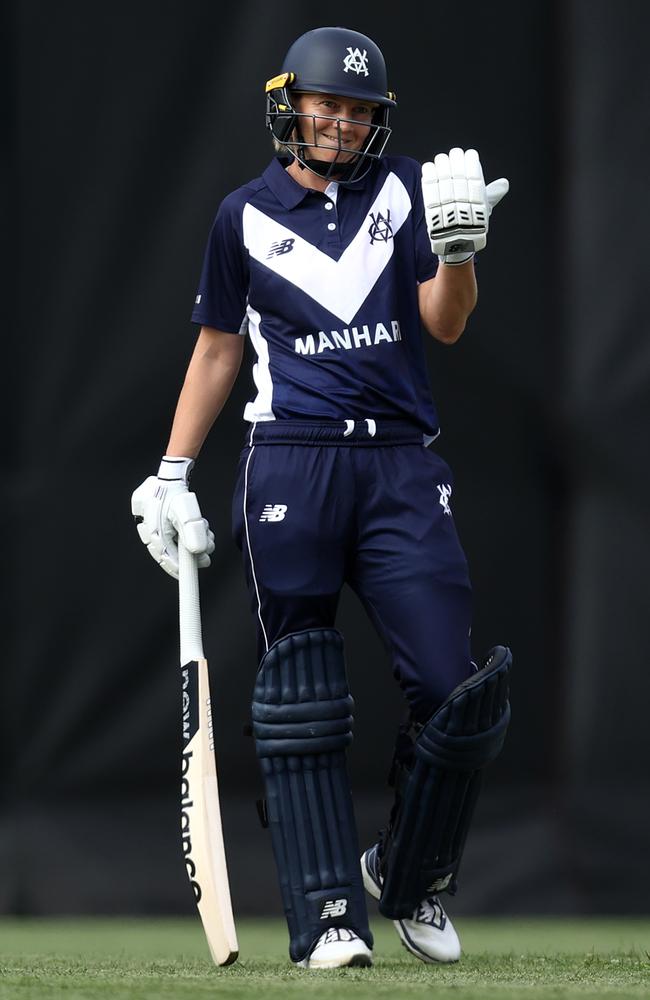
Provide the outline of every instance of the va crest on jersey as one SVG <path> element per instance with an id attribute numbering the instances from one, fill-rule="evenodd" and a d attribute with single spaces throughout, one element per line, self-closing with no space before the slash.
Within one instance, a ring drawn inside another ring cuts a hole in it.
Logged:
<path id="1" fill-rule="evenodd" d="M 371 224 L 368 230 L 370 237 L 371 245 L 377 242 L 386 242 L 393 237 L 393 233 L 390 221 L 390 209 L 387 209 L 385 216 L 382 212 L 370 213 Z"/>

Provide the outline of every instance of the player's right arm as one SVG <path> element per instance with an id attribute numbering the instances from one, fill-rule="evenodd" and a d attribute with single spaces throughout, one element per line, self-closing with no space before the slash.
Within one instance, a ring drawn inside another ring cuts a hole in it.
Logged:
<path id="1" fill-rule="evenodd" d="M 187 549 L 197 555 L 198 566 L 202 568 L 210 566 L 210 555 L 214 550 L 214 536 L 200 510 L 196 496 L 188 487 L 189 479 L 196 457 L 212 425 L 226 402 L 239 371 L 243 354 L 244 337 L 203 326 L 194 349 L 179 398 L 168 445 L 157 475 L 148 477 L 133 493 L 131 507 L 140 537 L 151 555 L 167 573 L 178 579 L 178 557 L 177 536 L 181 538 Z"/>
<path id="2" fill-rule="evenodd" d="M 178 577 L 177 536 L 181 539 L 187 549 L 196 555 L 199 568 L 210 566 L 210 553 L 214 550 L 214 537 L 201 513 L 196 496 L 188 487 L 189 479 L 195 460 L 212 425 L 228 398 L 240 367 L 245 337 L 241 318 L 245 316 L 249 282 L 248 255 L 242 241 L 241 218 L 247 192 L 243 188 L 226 197 L 220 207 L 210 232 L 192 318 L 201 328 L 180 395 L 166 452 L 156 476 L 151 476 L 134 491 L 131 505 L 140 537 L 152 557 L 172 576 Z"/>
<path id="3" fill-rule="evenodd" d="M 166 455 L 196 458 L 214 421 L 221 411 L 230 394 L 241 365 L 245 338 L 238 334 L 226 333 L 204 325 L 201 330 L 190 361 L 177 405 L 171 433 L 166 451 Z"/>

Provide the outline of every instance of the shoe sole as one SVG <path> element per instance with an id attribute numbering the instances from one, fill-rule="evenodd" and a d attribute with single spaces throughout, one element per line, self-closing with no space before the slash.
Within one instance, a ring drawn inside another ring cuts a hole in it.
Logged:
<path id="1" fill-rule="evenodd" d="M 365 954 L 358 954 L 350 957 L 349 961 L 339 962 L 327 962 L 314 964 L 310 960 L 308 965 L 302 966 L 310 969 L 325 969 L 359 967 L 372 967 L 372 957 Z"/>

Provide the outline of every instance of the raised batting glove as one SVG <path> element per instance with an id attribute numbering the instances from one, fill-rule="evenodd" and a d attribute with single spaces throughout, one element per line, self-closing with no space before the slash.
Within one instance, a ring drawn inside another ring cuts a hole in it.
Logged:
<path id="1" fill-rule="evenodd" d="M 478 153 L 472 149 L 465 151 L 455 147 L 447 154 L 438 154 L 433 161 L 424 163 L 422 167 L 422 186 L 426 223 L 433 251 L 444 264 L 461 264 L 470 260 L 475 253 L 486 246 L 489 217 L 493 208 L 509 191 L 509 181 L 504 177 L 485 185 Z"/>
<path id="2" fill-rule="evenodd" d="M 157 476 L 149 476 L 132 494 L 131 509 L 136 521 L 138 534 L 152 556 L 170 576 L 178 579 L 178 550 L 177 541 L 179 537 L 188 550 L 198 556 L 198 567 L 205 568 L 211 564 L 210 555 L 215 549 L 214 536 L 207 522 L 202 516 L 195 493 L 188 491 L 189 477 L 195 462 L 188 458 L 175 458 L 166 456 L 162 459 Z"/>

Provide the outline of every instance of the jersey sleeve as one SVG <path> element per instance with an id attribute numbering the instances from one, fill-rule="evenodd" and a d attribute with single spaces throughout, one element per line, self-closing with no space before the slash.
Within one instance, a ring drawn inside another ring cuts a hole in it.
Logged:
<path id="1" fill-rule="evenodd" d="M 432 250 L 425 219 L 424 204 L 420 179 L 421 175 L 421 168 L 418 163 L 417 180 L 414 191 L 413 210 L 413 218 L 416 260 L 416 267 L 417 279 L 419 283 L 426 281 L 433 277 L 436 273 L 438 265 L 438 259 Z"/>
<path id="2" fill-rule="evenodd" d="M 241 213 L 231 195 L 222 203 L 210 232 L 204 258 L 201 275 L 191 319 L 195 323 L 211 327 L 229 333 L 240 333 L 245 315 L 249 284 L 249 274 L 248 255 L 241 238 Z"/>

